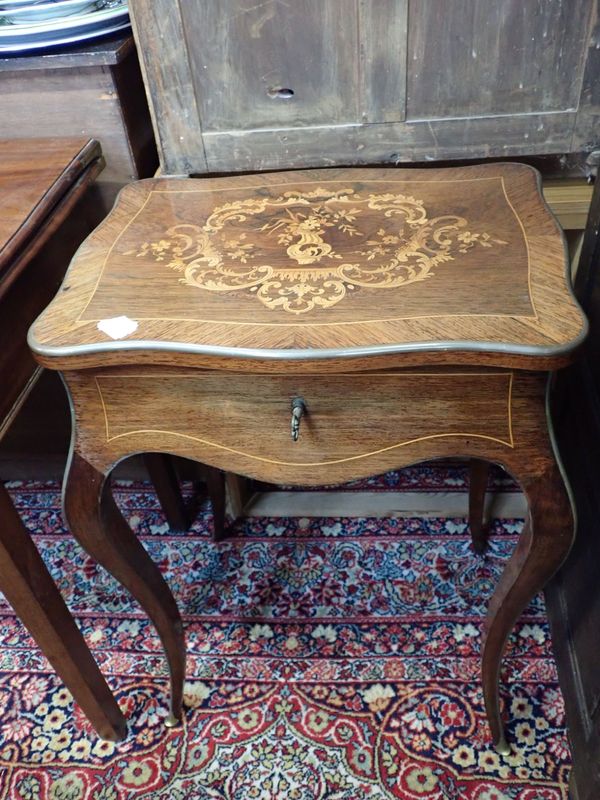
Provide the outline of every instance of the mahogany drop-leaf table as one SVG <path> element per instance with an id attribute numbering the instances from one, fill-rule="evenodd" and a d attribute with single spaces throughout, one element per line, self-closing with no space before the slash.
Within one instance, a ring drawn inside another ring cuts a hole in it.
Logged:
<path id="1" fill-rule="evenodd" d="M 542 199 L 536 170 L 515 163 L 444 169 L 330 169 L 206 179 L 152 179 L 125 187 L 112 213 L 79 249 L 57 297 L 31 328 L 29 342 L 41 365 L 63 372 L 73 408 L 73 443 L 65 484 L 65 512 L 73 534 L 141 603 L 159 631 L 170 667 L 172 724 L 181 716 L 186 647 L 180 615 L 167 583 L 113 504 L 107 479 L 115 463 L 136 452 L 171 453 L 263 481 L 308 485 L 348 481 L 427 459 L 460 456 L 499 463 L 518 479 L 529 501 L 529 520 L 490 600 L 482 653 L 483 692 L 493 740 L 500 752 L 508 752 L 501 719 L 498 685 L 501 655 L 516 618 L 564 560 L 574 536 L 573 513 L 547 424 L 545 400 L 549 372 L 568 364 L 586 335 L 587 323 L 571 292 L 563 236 Z"/>
<path id="2" fill-rule="evenodd" d="M 4 139 L 0 142 L 0 435 L 2 441 L 43 372 L 31 357 L 26 341 L 27 328 L 56 292 L 70 256 L 91 228 L 85 209 L 89 189 L 105 164 L 97 141 L 81 138 Z M 4 484 L 0 480 L 0 590 L 99 734 L 108 739 L 122 739 L 126 733 L 125 719 L 27 528 L 21 519 Z M 3 698 L 2 720 L 8 722 L 11 713 Z"/>

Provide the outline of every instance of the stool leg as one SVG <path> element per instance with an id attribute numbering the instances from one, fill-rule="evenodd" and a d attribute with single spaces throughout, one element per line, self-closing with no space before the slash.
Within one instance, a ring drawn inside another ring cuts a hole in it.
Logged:
<path id="1" fill-rule="evenodd" d="M 0 483 L 0 588 L 15 611 L 100 736 L 110 741 L 119 741 L 126 736 L 126 721 L 46 567 L 14 507 L 4 486 Z"/>
<path id="2" fill-rule="evenodd" d="M 471 459 L 469 465 L 469 524 L 472 540 L 473 550 L 480 555 L 486 551 L 488 544 L 488 530 L 483 521 L 485 498 L 490 468 L 489 462 L 478 459 Z"/>
<path id="3" fill-rule="evenodd" d="M 574 537 L 574 517 L 566 489 L 558 468 L 555 463 L 546 473 L 529 483 L 523 481 L 523 487 L 529 502 L 529 520 L 490 600 L 486 625 L 486 633 L 482 655 L 482 675 L 485 704 L 494 743 L 499 754 L 507 754 L 510 750 L 505 738 L 499 707 L 499 680 L 501 659 L 508 636 L 520 615 L 534 596 L 553 575 L 563 562 L 569 551 Z"/>
<path id="4" fill-rule="evenodd" d="M 229 496 L 230 508 L 233 518 L 237 519 L 242 516 L 244 507 L 252 495 L 248 487 L 248 479 L 227 471 L 225 478 L 227 488 L 227 492 Z"/>
<path id="5" fill-rule="evenodd" d="M 172 726 L 181 718 L 183 687 L 185 675 L 185 643 L 181 618 L 175 601 L 168 586 L 157 567 L 123 518 L 114 501 L 107 478 L 74 451 L 69 463 L 64 486 L 64 510 L 71 532 L 92 557 L 107 569 L 129 591 L 145 610 L 157 629 L 165 651 L 170 671 L 171 689 L 171 713 L 165 724 Z"/>
<path id="6" fill-rule="evenodd" d="M 225 484 L 225 477 L 221 470 L 212 467 L 206 466 L 204 476 L 207 488 L 207 492 L 211 502 L 213 514 L 213 541 L 218 542 L 226 538 L 225 523 L 225 507 L 226 503 Z"/>
<path id="7" fill-rule="evenodd" d="M 181 493 L 179 483 L 172 456 L 161 453 L 144 453 L 143 459 L 151 481 L 153 484 L 170 529 L 174 531 L 184 532 L 190 528 L 190 522 Z"/>

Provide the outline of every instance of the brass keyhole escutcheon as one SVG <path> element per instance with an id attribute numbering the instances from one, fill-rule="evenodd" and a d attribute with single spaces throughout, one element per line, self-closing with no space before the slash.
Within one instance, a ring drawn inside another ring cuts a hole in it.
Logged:
<path id="1" fill-rule="evenodd" d="M 291 409 L 292 416 L 291 419 L 291 435 L 294 442 L 298 441 L 300 429 L 300 422 L 302 417 L 306 411 L 306 406 L 304 401 L 301 397 L 292 398 Z"/>

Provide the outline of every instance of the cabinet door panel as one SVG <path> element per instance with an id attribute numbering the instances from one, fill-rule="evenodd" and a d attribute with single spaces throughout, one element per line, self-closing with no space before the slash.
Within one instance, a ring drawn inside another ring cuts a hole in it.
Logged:
<path id="1" fill-rule="evenodd" d="M 406 54 L 408 23 L 408 8 L 409 0 L 358 0 L 357 8 L 359 37 L 358 42 L 360 64 L 358 89 L 360 100 L 361 121 L 370 123 L 397 122 L 404 120 L 405 116 L 406 90 Z"/>
<path id="2" fill-rule="evenodd" d="M 587 40 L 591 3 L 587 0 L 526 0 L 446 0 L 439 4 L 439 13 L 431 13 L 438 0 L 411 0 L 408 51 L 407 119 L 428 119 L 485 115 L 573 111 L 577 109 L 582 75 L 582 60 Z"/>
<path id="3" fill-rule="evenodd" d="M 261 3 L 250 0 L 182 0 L 181 8 L 194 84 L 204 131 L 293 126 L 307 124 L 335 124 L 356 122 L 358 117 L 356 82 L 358 63 L 357 43 L 358 39 L 356 6 L 353 0 L 295 0 L 288 2 L 277 0 Z"/>

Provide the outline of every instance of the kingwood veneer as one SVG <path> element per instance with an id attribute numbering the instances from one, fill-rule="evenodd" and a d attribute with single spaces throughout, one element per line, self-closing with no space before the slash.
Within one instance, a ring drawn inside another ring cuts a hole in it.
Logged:
<path id="1" fill-rule="evenodd" d="M 75 537 L 133 593 L 152 618 L 162 638 L 171 670 L 171 723 L 180 718 L 186 649 L 178 608 L 159 571 L 116 510 L 106 480 L 115 463 L 134 452 L 170 452 L 265 481 L 313 485 L 353 479 L 434 457 L 461 456 L 500 463 L 520 480 L 530 505 L 529 521 L 491 599 L 482 656 L 483 691 L 493 738 L 500 752 L 508 752 L 500 715 L 498 684 L 500 660 L 508 634 L 522 610 L 564 560 L 573 539 L 573 514 L 549 433 L 544 405 L 548 371 L 567 364 L 586 335 L 586 322 L 570 291 L 563 238 L 540 195 L 537 172 L 519 164 L 424 170 L 387 169 L 323 170 L 214 179 L 167 179 L 143 181 L 125 188 L 112 214 L 80 248 L 58 296 L 31 329 L 29 342 L 41 364 L 62 371 L 73 402 L 74 435 L 65 491 L 65 509 Z"/>

